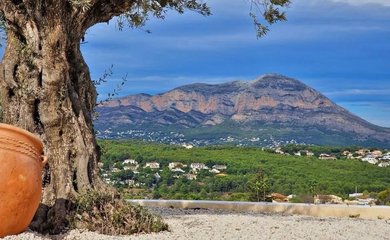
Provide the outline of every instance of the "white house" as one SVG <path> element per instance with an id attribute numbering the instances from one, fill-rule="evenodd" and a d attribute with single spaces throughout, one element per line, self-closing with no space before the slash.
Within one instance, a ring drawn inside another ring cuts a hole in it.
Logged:
<path id="1" fill-rule="evenodd" d="M 377 158 L 382 157 L 383 153 L 382 155 L 382 151 L 378 150 L 375 150 L 370 153 L 374 158 Z"/>
<path id="2" fill-rule="evenodd" d="M 160 168 L 160 164 L 156 162 L 147 162 L 144 168 L 148 168 L 149 167 L 151 169 L 158 169 Z"/>
<path id="3" fill-rule="evenodd" d="M 336 160 L 338 159 L 334 156 L 327 154 L 323 154 L 325 153 L 321 154 L 320 153 L 319 159 L 324 160 Z"/>
<path id="4" fill-rule="evenodd" d="M 367 162 L 371 164 L 376 164 L 378 163 L 378 159 L 377 159 L 371 155 L 367 155 L 367 156 L 361 159 L 361 161 Z"/>
<path id="5" fill-rule="evenodd" d="M 127 165 L 123 166 L 124 171 L 125 170 L 129 170 L 136 171 L 139 167 L 139 165 Z"/>
<path id="6" fill-rule="evenodd" d="M 203 163 L 193 163 L 190 165 L 191 169 L 195 170 L 199 170 L 206 169 L 206 165 Z"/>
<path id="7" fill-rule="evenodd" d="M 357 198 L 363 196 L 363 193 L 352 193 L 354 194 L 349 194 L 349 198 Z"/>
<path id="8" fill-rule="evenodd" d="M 193 145 L 184 143 L 185 144 L 182 144 L 183 147 L 187 149 L 192 149 L 194 146 Z"/>
<path id="9" fill-rule="evenodd" d="M 181 168 L 186 167 L 188 166 L 180 162 L 171 162 L 170 164 L 169 162 L 168 168 L 171 170 L 175 168 Z"/>
<path id="10" fill-rule="evenodd" d="M 220 171 L 214 168 L 208 171 L 211 173 L 218 174 L 220 173 Z"/>
<path id="11" fill-rule="evenodd" d="M 357 199 L 358 201 L 358 205 L 375 205 L 376 199 L 370 198 L 364 198 L 362 199 Z"/>
<path id="12" fill-rule="evenodd" d="M 390 152 L 389 152 L 385 154 L 384 154 L 381 159 L 382 160 L 390 161 Z"/>
<path id="13" fill-rule="evenodd" d="M 390 162 L 380 162 L 378 165 L 378 167 L 389 167 L 390 166 Z"/>
<path id="14" fill-rule="evenodd" d="M 174 168 L 170 170 L 173 172 L 179 172 L 184 173 L 185 171 L 180 168 Z"/>
<path id="15" fill-rule="evenodd" d="M 279 148 L 278 147 L 275 151 L 275 153 L 280 154 L 284 154 L 284 152 Z"/>
<path id="16" fill-rule="evenodd" d="M 219 170 L 226 170 L 227 168 L 227 166 L 225 165 L 215 165 L 211 168 Z"/>
<path id="17" fill-rule="evenodd" d="M 132 159 L 127 159 L 123 161 L 123 164 L 136 165 L 138 165 L 138 162 L 136 160 Z"/>
<path id="18" fill-rule="evenodd" d="M 361 156 L 363 156 L 370 151 L 367 149 L 360 149 L 356 151 L 355 152 L 355 153 Z"/>
<path id="19" fill-rule="evenodd" d="M 307 150 L 306 152 L 306 156 L 311 156 L 309 157 L 314 156 L 314 153 L 310 151 Z"/>

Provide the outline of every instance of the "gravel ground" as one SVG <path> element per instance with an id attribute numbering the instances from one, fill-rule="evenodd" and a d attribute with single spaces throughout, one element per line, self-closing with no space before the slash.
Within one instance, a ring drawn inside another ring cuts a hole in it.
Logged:
<path id="1" fill-rule="evenodd" d="M 390 220 L 372 220 L 352 219 L 320 218 L 301 216 L 287 216 L 275 214 L 257 214 L 231 212 L 199 209 L 193 210 L 150 208 L 152 211 L 162 215 L 170 227 L 170 232 L 164 232 L 156 234 L 149 234 L 129 236 L 108 236 L 86 231 L 74 230 L 63 235 L 53 236 L 43 236 L 33 232 L 28 232 L 15 236 L 3 238 L 7 240 L 41 240 L 45 239 L 64 240 L 89 240 L 133 239 L 138 240 L 144 239 L 151 240 L 155 239 L 164 240 L 172 240 L 181 239 L 185 240 L 196 239 L 202 240 L 213 239 L 241 239 L 245 240 L 256 239 L 288 239 L 343 240 L 352 239 L 356 240 L 361 239 L 368 240 L 390 239 Z"/>

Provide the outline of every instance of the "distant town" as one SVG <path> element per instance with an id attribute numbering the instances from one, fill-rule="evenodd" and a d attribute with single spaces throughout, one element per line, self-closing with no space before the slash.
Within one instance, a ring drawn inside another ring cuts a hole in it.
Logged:
<path id="1" fill-rule="evenodd" d="M 352 152 L 346 150 L 338 154 L 321 153 L 317 156 L 312 152 L 308 150 L 301 150 L 294 152 L 294 156 L 300 156 L 317 157 L 321 160 L 336 160 L 342 158 L 351 159 L 351 160 L 355 159 L 375 165 L 379 167 L 390 167 L 390 152 L 384 152 L 380 150 L 373 150 L 362 148 Z M 291 154 L 283 151 L 282 148 L 279 147 L 273 150 L 275 153 L 285 155 L 291 155 Z M 340 154 L 340 157 L 336 156 Z"/>
<path id="2" fill-rule="evenodd" d="M 188 149 L 195 147 L 212 145 L 227 144 L 232 144 L 236 146 L 262 146 L 264 150 L 269 149 L 278 154 L 291 155 L 291 154 L 282 150 L 282 147 L 290 144 L 295 145 L 307 145 L 304 143 L 298 143 L 295 139 L 277 140 L 271 136 L 267 138 L 243 138 L 241 139 L 229 136 L 225 138 L 206 140 L 197 140 L 195 139 L 190 141 L 186 140 L 183 134 L 175 132 L 165 133 L 167 132 L 157 131 L 148 132 L 141 130 L 130 130 L 118 132 L 114 132 L 109 129 L 102 131 L 97 131 L 97 137 L 101 139 L 141 139 L 147 141 L 176 145 L 180 145 Z M 302 156 L 317 157 L 322 160 L 336 160 L 339 158 L 356 159 L 376 165 L 379 167 L 386 167 L 390 166 L 390 152 L 383 152 L 380 150 L 375 150 L 371 151 L 366 148 L 362 148 L 353 152 L 347 151 L 337 154 L 321 153 L 317 156 L 312 152 L 308 150 L 300 150 L 292 154 L 296 156 Z"/>
<path id="3" fill-rule="evenodd" d="M 223 189 L 235 188 L 240 187 L 231 185 L 235 180 L 229 179 L 230 176 L 238 174 L 237 170 L 242 171 L 236 167 L 232 172 L 231 166 L 235 162 L 226 161 L 226 164 L 221 164 L 220 160 L 210 159 L 199 161 L 188 159 L 184 161 L 179 161 L 180 157 L 164 159 L 158 157 L 160 154 L 151 149 L 151 152 L 156 153 L 155 158 L 150 158 L 145 159 L 139 155 L 137 157 L 124 159 L 118 155 L 112 155 L 112 160 L 99 163 L 102 177 L 105 182 L 125 191 L 129 191 L 133 193 L 148 192 L 149 194 L 139 196 L 147 198 L 157 198 L 161 195 L 155 193 L 155 191 L 166 191 L 176 189 L 181 192 L 190 194 L 192 189 L 200 194 L 205 184 L 205 178 L 210 186 L 215 187 L 215 190 L 220 189 L 223 195 Z M 347 149 L 304 145 L 288 144 L 290 145 L 268 148 L 252 148 L 271 156 L 281 155 L 291 159 L 307 158 L 307 160 L 314 159 L 321 162 L 332 161 L 356 161 L 376 166 L 379 168 L 385 168 L 390 166 L 390 151 L 384 150 L 352 147 Z M 377 195 L 370 192 L 358 192 L 357 189 L 353 192 L 351 187 L 349 192 L 344 192 L 348 195 L 339 196 L 336 194 L 324 194 L 316 193 L 312 195 L 300 196 L 299 197 L 292 192 L 287 196 L 281 193 L 273 192 L 267 195 L 268 201 L 279 202 L 306 202 L 320 204 L 348 204 L 373 205 L 378 203 Z M 164 146 L 175 149 L 179 149 L 182 153 L 186 152 L 190 153 L 199 148 L 197 146 L 187 143 L 183 143 L 179 145 L 158 145 L 146 143 L 138 143 L 145 148 L 149 146 L 160 146 L 159 149 L 164 149 Z M 228 186 L 215 186 L 216 181 L 223 182 L 223 178 L 227 179 Z M 311 183 L 307 182 L 307 187 L 312 188 Z M 247 184 L 245 181 L 240 184 Z M 115 154 L 119 154 L 116 150 Z"/>
<path id="4" fill-rule="evenodd" d="M 226 176 L 227 166 L 215 164 L 211 167 L 210 167 L 203 163 L 191 163 L 190 165 L 179 162 L 170 162 L 168 166 L 163 166 L 158 162 L 155 161 L 151 162 L 147 162 L 141 167 L 137 160 L 131 159 L 125 159 L 122 163 L 118 163 L 109 171 L 103 171 L 102 175 L 104 178 L 104 182 L 115 185 L 127 185 L 131 187 L 138 187 L 147 185 L 145 182 L 137 182 L 134 180 L 129 179 L 117 180 L 119 179 L 113 180 L 109 177 L 114 175 L 123 171 L 130 171 L 135 174 L 146 174 L 147 176 L 152 175 L 157 180 L 161 179 L 160 173 L 164 167 L 168 167 L 169 171 L 173 173 L 173 178 L 185 178 L 189 180 L 196 180 L 198 173 L 204 170 L 208 172 L 217 176 Z M 146 171 L 142 171 L 146 169 L 154 171 L 155 172 Z M 99 167 L 103 168 L 103 164 L 101 162 Z"/>
<path id="5" fill-rule="evenodd" d="M 273 148 L 289 144 L 297 144 L 304 145 L 304 142 L 299 142 L 294 139 L 276 139 L 272 136 L 257 137 L 247 138 L 239 138 L 231 136 L 223 137 L 219 138 L 201 139 L 187 139 L 184 134 L 172 131 L 165 132 L 163 131 L 147 131 L 135 129 L 131 130 L 121 131 L 115 131 L 109 128 L 104 130 L 97 130 L 96 133 L 97 138 L 102 139 L 112 140 L 119 139 L 137 139 L 149 141 L 158 143 L 162 143 L 176 145 L 180 145 L 185 144 L 196 147 L 202 146 L 215 145 L 229 144 L 237 146 L 259 146 L 269 148 Z"/>
<path id="6" fill-rule="evenodd" d="M 173 174 L 173 178 L 184 178 L 188 180 L 196 180 L 198 175 L 205 172 L 213 174 L 218 177 L 227 176 L 226 171 L 229 167 L 225 165 L 214 165 L 210 167 L 203 163 L 192 163 L 189 165 L 179 162 L 170 162 L 168 166 L 162 166 L 159 162 L 147 162 L 142 166 L 135 159 L 125 159 L 122 163 L 118 164 L 109 171 L 103 171 L 102 175 L 106 183 L 118 186 L 125 186 L 131 188 L 139 188 L 149 185 L 153 187 L 153 182 L 151 185 L 147 182 L 137 181 L 132 177 L 127 179 L 126 178 L 118 178 L 118 176 L 124 175 L 130 171 L 134 174 L 144 174 L 148 177 L 151 176 L 156 182 L 160 181 L 162 177 L 160 174 L 164 168 L 168 167 L 169 171 Z M 377 200 L 376 198 L 371 197 L 369 193 L 359 193 L 357 192 L 349 194 L 347 199 L 343 199 L 339 196 L 333 195 L 315 194 L 311 200 L 315 204 L 336 204 L 359 205 L 375 205 Z M 352 154 L 347 152 L 343 152 L 343 155 L 350 159 L 360 159 L 373 164 L 379 162 L 378 166 L 383 167 L 385 166 L 380 164 L 384 161 L 390 164 L 390 152 L 383 154 L 379 151 L 370 152 L 366 149 L 362 149 Z M 267 195 L 268 201 L 281 203 L 284 202 L 294 202 L 297 196 L 293 194 L 286 196 L 280 193 L 272 193 Z M 321 154 L 319 159 L 326 160 L 337 160 L 337 157 L 327 154 Z M 306 156 L 314 156 L 314 154 L 308 151 L 303 151 Z M 280 154 L 287 154 L 278 149 L 274 151 Z M 297 152 L 294 156 L 303 156 L 302 152 Z M 104 164 L 99 164 L 102 169 Z M 377 161 L 369 160 L 371 159 L 377 159 Z"/>

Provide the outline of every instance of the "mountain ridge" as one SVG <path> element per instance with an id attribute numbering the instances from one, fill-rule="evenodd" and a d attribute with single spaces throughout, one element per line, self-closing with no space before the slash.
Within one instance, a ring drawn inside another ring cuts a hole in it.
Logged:
<path id="1" fill-rule="evenodd" d="M 164 93 L 154 95 L 144 94 L 137 94 L 112 100 L 104 104 L 97 109 L 101 118 L 95 122 L 100 131 L 108 127 L 122 129 L 134 127 L 148 129 L 155 129 L 167 127 L 181 129 L 188 129 L 214 127 L 221 127 L 223 123 L 231 121 L 239 124 L 238 128 L 256 131 L 271 124 L 279 125 L 281 129 L 293 128 L 305 128 L 322 129 L 326 132 L 335 132 L 339 135 L 345 134 L 354 139 L 358 143 L 372 140 L 385 143 L 390 140 L 390 129 L 377 126 L 351 113 L 333 102 L 321 93 L 299 81 L 279 74 L 265 74 L 252 81 L 235 81 L 219 84 L 195 83 L 178 87 Z"/>

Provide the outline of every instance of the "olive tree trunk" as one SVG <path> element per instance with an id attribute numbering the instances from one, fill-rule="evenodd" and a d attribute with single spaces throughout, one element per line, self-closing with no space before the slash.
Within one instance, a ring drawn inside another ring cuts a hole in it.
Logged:
<path id="1" fill-rule="evenodd" d="M 196 0 L 172 0 L 150 1 L 126 0 L 0 0 L 0 22 L 5 22 L 7 39 L 5 54 L 0 64 L 0 92 L 3 111 L 3 122 L 21 127 L 39 135 L 44 142 L 45 150 L 49 160 L 44 178 L 45 182 L 42 204 L 31 227 L 38 230 L 50 229 L 55 233 L 66 225 L 66 218 L 70 204 L 79 193 L 91 190 L 112 190 L 99 179 L 99 170 L 97 164 L 99 155 L 92 124 L 92 115 L 96 100 L 96 90 L 90 78 L 89 71 L 80 51 L 80 40 L 84 37 L 86 30 L 97 23 L 106 22 L 116 16 L 124 15 L 131 26 L 139 26 L 151 15 L 163 19 L 166 9 L 173 9 L 182 13 L 186 9 L 196 11 L 204 15 L 210 15 L 208 7 Z"/>
<path id="2" fill-rule="evenodd" d="M 92 124 L 92 115 L 97 95 L 95 87 L 90 78 L 89 70 L 80 51 L 80 39 L 85 34 L 67 22 L 53 18 L 53 22 L 41 22 L 15 14 L 7 31 L 7 40 L 5 54 L 0 65 L 0 92 L 3 111 L 3 122 L 26 129 L 40 136 L 44 143 L 45 153 L 48 157 L 49 161 L 44 178 L 44 189 L 42 203 L 31 227 L 43 231 L 47 229 L 56 232 L 67 225 L 66 218 L 71 202 L 78 193 L 92 189 L 105 189 L 109 188 L 100 180 L 98 165 L 98 150 Z"/>

